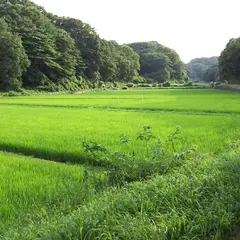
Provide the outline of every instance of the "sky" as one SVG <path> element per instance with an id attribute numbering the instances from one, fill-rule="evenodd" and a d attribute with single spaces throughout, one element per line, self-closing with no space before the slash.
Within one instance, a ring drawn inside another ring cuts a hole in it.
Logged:
<path id="1" fill-rule="evenodd" d="M 239 16 L 240 0 L 31 0 L 35 3 L 44 7 L 47 11 L 57 15 L 76 18 L 88 23 L 95 28 L 100 37 L 109 40 L 115 40 L 120 44 L 144 41 L 156 41 L 177 51 L 184 62 L 189 62 L 192 58 L 218 56 L 225 47 L 230 38 L 240 37 Z"/>

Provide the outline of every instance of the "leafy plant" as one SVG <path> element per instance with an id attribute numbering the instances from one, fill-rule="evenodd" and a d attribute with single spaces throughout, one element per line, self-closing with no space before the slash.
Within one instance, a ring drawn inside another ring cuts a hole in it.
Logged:
<path id="1" fill-rule="evenodd" d="M 168 82 L 165 82 L 161 85 L 164 87 L 171 87 L 171 83 L 167 81 Z"/>
<path id="2" fill-rule="evenodd" d="M 109 181 L 115 184 L 122 184 L 122 183 L 145 179 L 155 173 L 164 173 L 177 166 L 181 165 L 184 162 L 180 162 L 177 160 L 185 160 L 191 157 L 192 153 L 197 152 L 195 147 L 185 149 L 182 147 L 178 153 L 176 149 L 175 143 L 179 138 L 181 132 L 179 126 L 173 131 L 165 141 L 156 138 L 152 130 L 151 126 L 147 125 L 142 128 L 144 129 L 137 133 L 135 140 L 136 140 L 135 145 L 138 142 L 144 142 L 144 150 L 138 151 L 134 148 L 133 140 L 125 134 L 121 134 L 119 138 L 120 140 L 120 145 L 131 145 L 125 148 L 130 150 L 123 151 L 110 151 L 104 146 L 93 141 L 87 141 L 85 138 L 82 143 L 82 147 L 84 148 L 84 152 L 90 154 L 100 161 L 104 161 L 110 163 L 108 167 L 109 173 Z"/>

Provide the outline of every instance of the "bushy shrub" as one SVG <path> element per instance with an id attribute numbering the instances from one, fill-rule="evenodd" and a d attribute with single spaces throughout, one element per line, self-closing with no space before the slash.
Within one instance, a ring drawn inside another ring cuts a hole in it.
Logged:
<path id="1" fill-rule="evenodd" d="M 185 84 L 185 81 L 183 80 L 178 81 L 177 83 L 181 84 Z"/>
<path id="2" fill-rule="evenodd" d="M 119 83 L 117 82 L 113 82 L 113 87 L 115 88 L 119 87 Z"/>
<path id="3" fill-rule="evenodd" d="M 120 89 L 125 90 L 129 89 L 128 88 L 127 86 L 124 86 Z"/>
<path id="4" fill-rule="evenodd" d="M 152 84 L 152 87 L 157 87 L 158 85 L 159 84 L 156 83 Z"/>
<path id="5" fill-rule="evenodd" d="M 191 81 L 190 81 L 183 86 L 193 86 L 193 82 Z"/>
<path id="6" fill-rule="evenodd" d="M 171 83 L 167 81 L 168 82 L 165 82 L 161 85 L 164 87 L 171 87 Z"/>
<path id="7" fill-rule="evenodd" d="M 99 81 L 98 86 L 100 88 L 104 88 L 105 86 L 104 82 L 103 81 Z"/>
<path id="8" fill-rule="evenodd" d="M 196 147 L 189 147 L 177 145 L 181 132 L 179 126 L 170 134 L 166 140 L 161 140 L 155 137 L 151 127 L 148 125 L 143 127 L 143 129 L 137 133 L 135 140 L 124 134 L 120 134 L 120 144 L 131 148 L 125 151 L 110 151 L 101 144 L 94 141 L 83 140 L 82 145 L 85 153 L 91 154 L 94 159 L 98 159 L 98 161 L 107 163 L 109 170 L 109 181 L 118 184 L 127 182 L 143 180 L 152 175 L 157 173 L 159 174 L 164 173 L 173 168 L 182 165 L 185 160 L 196 154 Z M 138 143 L 143 147 L 145 151 L 137 151 L 132 144 L 133 141 L 137 141 L 134 145 Z"/>
<path id="9" fill-rule="evenodd" d="M 11 97 L 20 96 L 22 95 L 18 92 L 14 91 L 10 91 L 5 93 L 4 92 L 3 96 L 7 97 Z"/>
<path id="10" fill-rule="evenodd" d="M 135 84 L 141 83 L 145 83 L 146 81 L 146 79 L 144 77 L 140 76 L 134 76 L 133 78 L 132 76 L 131 82 Z"/>
<path id="11" fill-rule="evenodd" d="M 138 84 L 138 87 L 151 87 L 151 85 L 146 83 L 142 84 Z"/>
<path id="12" fill-rule="evenodd" d="M 128 83 L 125 85 L 129 88 L 135 87 L 134 86 L 134 84 L 132 83 Z"/>
<path id="13" fill-rule="evenodd" d="M 24 96 L 30 96 L 32 92 L 33 93 L 36 93 L 36 91 L 28 91 L 24 89 L 20 89 L 16 91 L 10 91 L 3 93 L 3 96 L 8 97 Z"/>
<path id="14" fill-rule="evenodd" d="M 160 83 L 159 82 L 158 87 L 163 87 L 162 83 Z"/>

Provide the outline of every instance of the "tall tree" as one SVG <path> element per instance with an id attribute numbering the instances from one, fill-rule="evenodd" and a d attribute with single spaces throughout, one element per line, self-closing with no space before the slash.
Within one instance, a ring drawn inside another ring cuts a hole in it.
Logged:
<path id="1" fill-rule="evenodd" d="M 29 1 L 13 0 L 8 1 L 2 0 L 3 3 L 0 6 L 0 12 L 9 25 L 10 29 L 21 36 L 23 46 L 31 62 L 31 64 L 27 70 L 27 72 L 23 74 L 23 81 L 24 87 L 30 87 L 32 88 L 40 86 L 47 86 L 57 84 L 61 84 L 62 81 L 73 77 L 76 73 L 76 67 L 78 62 L 77 49 L 74 41 L 67 32 L 58 28 L 48 19 L 47 14 L 44 9 Z"/>
<path id="2" fill-rule="evenodd" d="M 206 82 L 217 81 L 218 79 L 218 57 L 214 57 L 206 58 L 202 57 L 204 58 L 197 58 L 192 60 L 186 65 L 188 70 L 188 77 L 194 81 L 201 81 Z"/>
<path id="3" fill-rule="evenodd" d="M 17 89 L 17 88 L 21 87 L 22 83 L 21 78 L 22 73 L 24 72 L 29 65 L 29 61 L 22 44 L 20 37 L 8 31 L 7 25 L 3 19 L 0 19 L 0 89 L 5 90 Z"/>
<path id="4" fill-rule="evenodd" d="M 129 46 L 133 48 L 140 56 L 140 71 L 141 75 L 153 81 L 163 82 L 169 80 L 183 80 L 186 76 L 186 69 L 178 54 L 175 51 L 160 44 L 157 42 L 154 41 L 150 42 L 142 42 L 129 44 Z"/>
<path id="5" fill-rule="evenodd" d="M 240 38 L 235 38 L 237 39 L 231 39 L 228 43 L 226 47 L 222 52 L 219 58 L 219 73 L 221 80 L 226 80 L 230 83 L 240 83 Z"/>
<path id="6" fill-rule="evenodd" d="M 79 20 L 71 18 L 63 18 L 49 15 L 56 26 L 63 29 L 70 34 L 71 37 L 75 40 L 77 48 L 78 48 L 84 63 L 84 67 L 81 62 L 79 67 L 78 65 L 79 73 L 80 74 L 83 72 L 86 78 L 91 79 L 95 78 L 99 70 L 100 60 L 100 39 L 95 31 L 90 25 L 83 22 Z"/>

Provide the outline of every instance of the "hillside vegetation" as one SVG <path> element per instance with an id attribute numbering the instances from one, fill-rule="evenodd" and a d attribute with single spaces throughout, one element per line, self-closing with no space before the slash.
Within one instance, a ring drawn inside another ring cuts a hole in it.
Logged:
<path id="1" fill-rule="evenodd" d="M 129 44 L 129 46 L 133 48 L 140 56 L 140 74 L 149 80 L 153 82 L 157 82 L 161 83 L 170 80 L 175 80 L 179 81 L 183 80 L 187 80 L 187 76 L 185 67 L 178 54 L 173 50 L 153 41 L 154 42 L 142 42 Z"/>
<path id="2" fill-rule="evenodd" d="M 92 26 L 77 19 L 61 17 L 48 13 L 41 7 L 27 0 L 1 0 L 0 5 L 0 50 L 0 65 L 1 69 L 0 80 L 0 90 L 5 91 L 15 89 L 22 87 L 26 88 L 52 91 L 71 90 L 73 91 L 82 88 L 93 88 L 102 87 L 105 82 L 132 82 L 136 83 L 145 81 L 145 79 L 139 76 L 139 70 L 141 75 L 152 79 L 161 82 L 169 80 L 184 80 L 185 76 L 185 68 L 176 52 L 155 42 L 143 43 L 143 48 L 144 56 L 140 53 L 127 45 L 120 45 L 114 41 L 107 41 L 100 38 Z"/>
<path id="3" fill-rule="evenodd" d="M 193 80 L 193 81 L 210 82 L 219 80 L 218 71 L 218 57 L 212 57 L 208 58 L 197 58 L 192 60 L 186 65 L 188 73 L 189 78 Z"/>
<path id="4" fill-rule="evenodd" d="M 239 84 L 240 82 L 240 38 L 235 38 L 237 39 L 231 39 L 228 43 L 226 47 L 222 52 L 219 59 L 219 72 L 221 79 L 224 79 L 228 81 L 228 83 L 233 84 Z"/>

